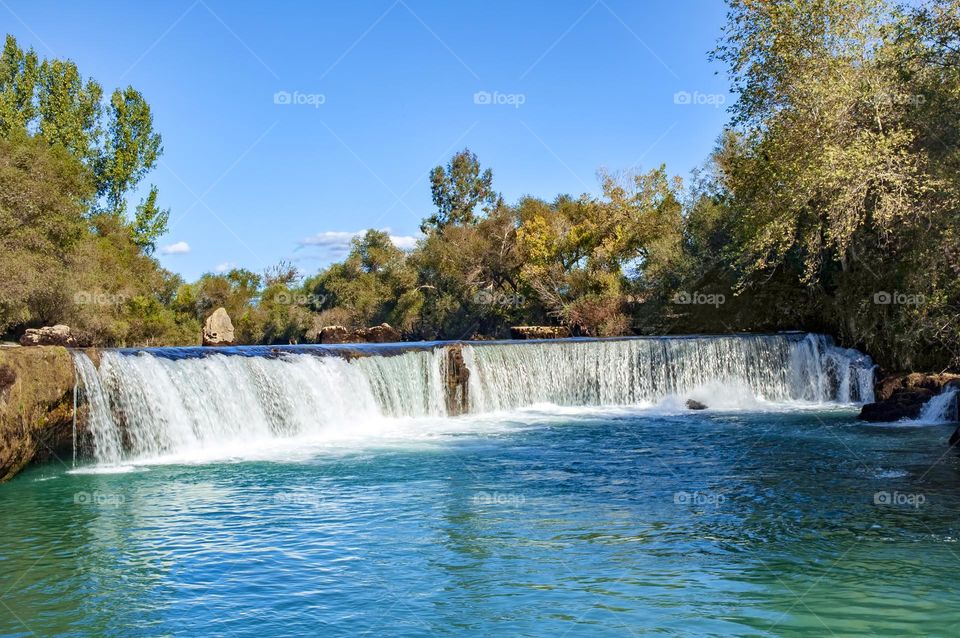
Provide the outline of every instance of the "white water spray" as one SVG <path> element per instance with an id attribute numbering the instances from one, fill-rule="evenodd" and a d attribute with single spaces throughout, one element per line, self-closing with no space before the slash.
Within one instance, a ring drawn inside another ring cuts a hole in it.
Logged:
<path id="1" fill-rule="evenodd" d="M 102 351 L 99 370 L 84 353 L 75 353 L 76 368 L 89 410 L 87 422 L 96 461 L 108 464 L 180 453 L 255 448 L 273 441 L 304 435 L 322 437 L 352 432 L 370 423 L 398 417 L 445 417 L 447 349 L 438 347 L 346 359 L 321 348 L 251 357 L 253 350 L 235 349 L 231 354 L 192 350 L 186 358 L 175 358 L 163 351 Z M 863 402 L 872 400 L 872 362 L 864 355 L 832 346 L 827 338 L 815 334 L 724 337 L 642 338 L 463 345 L 464 362 L 469 370 L 470 412 L 481 413 L 547 403 L 569 406 L 640 405 L 672 396 L 696 396 L 709 402 L 715 395 L 718 406 L 732 392 L 765 401 Z"/>
<path id="2" fill-rule="evenodd" d="M 954 422 L 957 417 L 957 404 L 956 402 L 958 391 L 956 387 L 950 387 L 945 389 L 939 394 L 932 397 L 925 403 L 920 414 L 916 420 L 917 423 L 924 424 L 941 424 Z"/>

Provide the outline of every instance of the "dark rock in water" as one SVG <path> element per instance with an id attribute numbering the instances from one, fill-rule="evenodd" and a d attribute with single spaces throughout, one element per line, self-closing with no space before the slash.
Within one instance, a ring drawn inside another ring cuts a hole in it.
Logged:
<path id="1" fill-rule="evenodd" d="M 224 308 L 220 307 L 206 319 L 203 330 L 203 337 L 202 342 L 204 346 L 226 346 L 233 345 L 234 341 L 234 328 L 229 316 Z"/>
<path id="2" fill-rule="evenodd" d="M 447 353 L 444 371 L 446 386 L 446 404 L 449 416 L 455 416 L 469 412 L 469 383 L 470 371 L 463 358 L 462 347 L 459 343 L 447 347 Z"/>
<path id="3" fill-rule="evenodd" d="M 58 325 L 27 329 L 20 340 L 20 344 L 24 346 L 51 346 L 82 347 L 88 344 L 86 339 L 74 333 L 69 326 L 61 324 L 56 324 Z"/>
<path id="4" fill-rule="evenodd" d="M 564 326 L 516 326 L 510 328 L 511 337 L 518 340 L 535 339 L 550 339 L 567 338 L 571 336 L 570 329 Z"/>
<path id="5" fill-rule="evenodd" d="M 858 419 L 873 422 L 891 422 L 903 419 L 914 419 L 918 417 L 925 403 L 935 394 L 931 390 L 918 389 L 911 391 L 900 391 L 885 400 L 867 404 L 862 407 Z"/>
<path id="6" fill-rule="evenodd" d="M 708 406 L 696 400 L 692 399 L 688 399 L 686 402 L 686 407 L 691 410 L 705 410 Z"/>

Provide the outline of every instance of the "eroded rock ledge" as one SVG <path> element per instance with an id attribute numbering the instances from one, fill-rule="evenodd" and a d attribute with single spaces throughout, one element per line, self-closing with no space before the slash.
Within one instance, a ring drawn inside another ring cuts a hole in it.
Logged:
<path id="1" fill-rule="evenodd" d="M 66 348 L 50 346 L 31 347 L 0 347 L 0 482 L 10 479 L 30 462 L 71 454 L 73 414 L 74 368 L 70 353 Z"/>

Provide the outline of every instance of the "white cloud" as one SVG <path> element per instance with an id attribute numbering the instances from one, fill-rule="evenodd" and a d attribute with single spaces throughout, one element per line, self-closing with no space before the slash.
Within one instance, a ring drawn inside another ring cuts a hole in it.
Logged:
<path id="1" fill-rule="evenodd" d="M 325 231 L 304 239 L 297 242 L 298 250 L 302 248 L 311 248 L 318 249 L 321 254 L 316 257 L 332 260 L 339 260 L 347 255 L 351 247 L 351 241 L 356 237 L 364 235 L 367 230 L 353 231 Z M 420 237 L 414 236 L 395 235 L 391 233 L 389 228 L 385 228 L 381 231 L 388 233 L 393 244 L 403 250 L 410 250 L 414 248 Z"/>
<path id="2" fill-rule="evenodd" d="M 235 264 L 231 262 L 224 262 L 216 265 L 215 270 L 218 273 L 224 273 L 229 271 L 235 268 Z"/>
<path id="3" fill-rule="evenodd" d="M 169 255 L 184 254 L 190 253 L 191 249 L 188 243 L 184 241 L 180 241 L 163 247 L 160 249 L 161 254 Z"/>

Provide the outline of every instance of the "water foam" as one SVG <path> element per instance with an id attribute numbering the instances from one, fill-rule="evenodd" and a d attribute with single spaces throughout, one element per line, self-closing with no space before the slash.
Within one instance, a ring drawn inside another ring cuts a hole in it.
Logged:
<path id="1" fill-rule="evenodd" d="M 762 336 L 666 338 L 477 344 L 463 346 L 464 360 L 469 370 L 470 415 L 460 419 L 446 419 L 446 349 L 441 345 L 379 355 L 343 358 L 318 349 L 257 356 L 197 350 L 190 356 L 166 356 L 163 351 L 102 351 L 98 369 L 83 352 L 73 355 L 89 412 L 87 423 L 94 457 L 100 464 L 115 465 L 169 458 L 190 462 L 219 458 L 252 458 L 332 446 L 358 440 L 411 441 L 460 430 L 496 427 L 494 415 L 538 406 L 551 410 L 621 406 L 663 412 L 681 411 L 687 398 L 697 399 L 715 410 L 754 410 L 785 402 L 855 402 L 872 400 L 872 362 L 862 354 L 834 347 L 827 338 L 817 335 L 770 335 Z"/>

